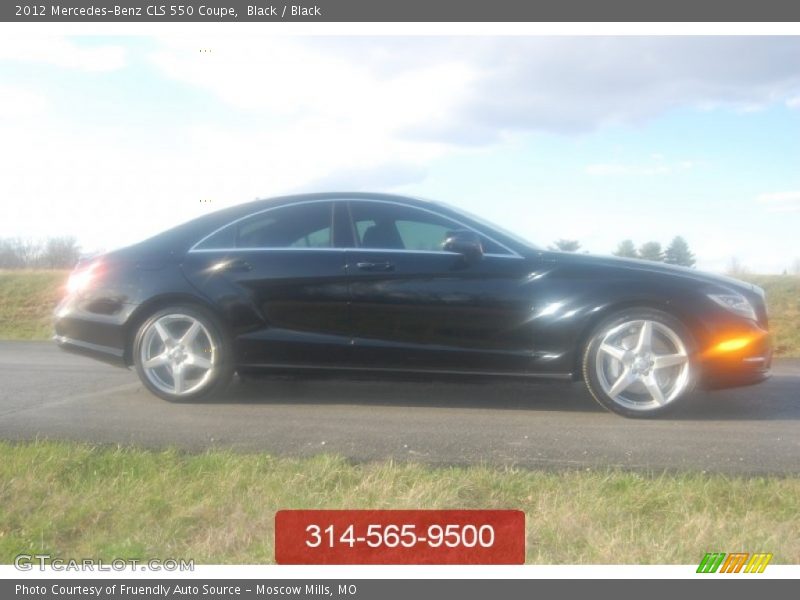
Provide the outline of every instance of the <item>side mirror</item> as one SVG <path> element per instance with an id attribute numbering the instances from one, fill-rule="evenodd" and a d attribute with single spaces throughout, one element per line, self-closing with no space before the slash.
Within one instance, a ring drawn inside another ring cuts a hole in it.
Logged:
<path id="1" fill-rule="evenodd" d="M 483 256 L 483 247 L 480 237 L 472 231 L 466 230 L 457 230 L 449 232 L 442 246 L 442 250 L 461 254 L 469 264 L 479 261 Z"/>

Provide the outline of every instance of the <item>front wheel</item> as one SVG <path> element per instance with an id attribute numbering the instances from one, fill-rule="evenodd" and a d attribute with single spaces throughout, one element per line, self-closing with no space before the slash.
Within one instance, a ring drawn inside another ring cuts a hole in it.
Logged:
<path id="1" fill-rule="evenodd" d="M 145 386 L 154 394 L 168 401 L 188 401 L 197 400 L 222 390 L 231 379 L 232 371 L 229 344 L 223 332 L 212 315 L 201 309 L 190 306 L 174 306 L 157 311 L 140 326 L 134 342 L 133 354 L 137 373 Z"/>
<path id="2" fill-rule="evenodd" d="M 667 313 L 649 309 L 630 309 L 622 312 L 605 321 L 594 331 L 586 348 L 583 360 L 583 376 L 590 393 L 605 408 L 628 417 L 647 417 L 659 415 L 672 408 L 687 397 L 694 387 L 695 369 L 691 359 L 692 339 L 682 323 Z"/>

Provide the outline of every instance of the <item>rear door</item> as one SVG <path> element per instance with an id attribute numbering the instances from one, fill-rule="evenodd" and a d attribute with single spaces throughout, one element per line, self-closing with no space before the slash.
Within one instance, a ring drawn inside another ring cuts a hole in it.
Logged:
<path id="1" fill-rule="evenodd" d="M 347 270 L 350 282 L 353 337 L 353 360 L 363 367 L 422 370 L 514 372 L 530 370 L 533 344 L 527 324 L 531 303 L 523 283 L 530 270 L 525 260 L 484 236 L 484 257 L 470 264 L 459 254 L 442 250 L 442 244 L 448 232 L 465 228 L 462 224 L 431 211 L 400 203 L 377 200 L 352 200 L 349 205 L 354 241 L 346 256 Z"/>
<path id="2" fill-rule="evenodd" d="M 334 202 L 314 200 L 264 210 L 229 224 L 196 245 L 187 255 L 184 265 L 186 276 L 221 309 L 234 330 L 237 361 L 238 365 L 335 365 L 347 361 L 349 344 L 348 290 L 344 267 L 344 250 L 335 248 Z"/>

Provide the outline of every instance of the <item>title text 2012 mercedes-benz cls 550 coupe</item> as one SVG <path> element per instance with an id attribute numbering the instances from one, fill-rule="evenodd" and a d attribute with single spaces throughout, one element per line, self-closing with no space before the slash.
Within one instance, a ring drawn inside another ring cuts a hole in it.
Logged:
<path id="1" fill-rule="evenodd" d="M 267 369 L 316 369 L 581 379 L 602 406 L 629 417 L 659 414 L 688 397 L 697 385 L 718 387 L 754 383 L 768 376 L 771 354 L 763 290 L 748 283 L 662 264 L 542 250 L 473 216 L 438 203 L 383 194 L 329 193 L 260 200 L 203 216 L 137 244 L 79 264 L 69 280 L 67 294 L 55 312 L 55 339 L 62 348 L 86 353 L 135 369 L 149 391 L 167 400 L 193 400 L 222 390 L 234 374 Z"/>

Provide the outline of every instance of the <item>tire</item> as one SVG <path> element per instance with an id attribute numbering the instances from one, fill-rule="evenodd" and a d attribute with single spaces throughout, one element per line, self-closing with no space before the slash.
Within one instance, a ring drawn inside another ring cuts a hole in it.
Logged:
<path id="1" fill-rule="evenodd" d="M 694 341 L 686 327 L 677 319 L 668 313 L 648 308 L 633 308 L 619 312 L 605 320 L 592 332 L 584 352 L 582 366 L 583 378 L 593 398 L 606 409 L 627 417 L 645 418 L 663 415 L 690 397 L 695 385 L 697 366 L 693 360 Z"/>
<path id="2" fill-rule="evenodd" d="M 209 398 L 221 392 L 229 383 L 233 374 L 233 365 L 230 340 L 214 316 L 207 310 L 191 305 L 173 305 L 157 311 L 141 324 L 134 339 L 133 355 L 136 371 L 141 381 L 150 392 L 165 400 L 173 402 L 188 402 Z"/>

